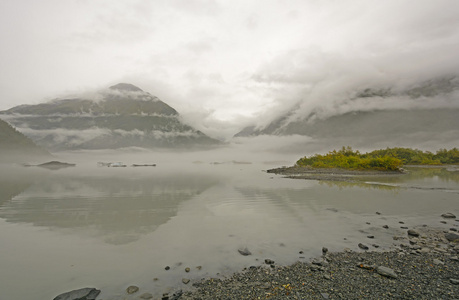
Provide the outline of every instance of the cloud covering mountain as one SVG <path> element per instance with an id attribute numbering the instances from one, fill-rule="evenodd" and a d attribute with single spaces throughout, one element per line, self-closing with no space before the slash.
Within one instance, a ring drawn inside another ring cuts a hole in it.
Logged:
<path id="1" fill-rule="evenodd" d="M 376 87 L 363 86 L 359 89 L 338 95 L 330 94 L 331 100 L 317 103 L 312 107 L 309 102 L 298 102 L 290 109 L 266 124 L 249 126 L 244 129 L 235 136 L 239 137 L 266 135 L 284 136 L 291 135 L 302 135 L 317 139 L 335 141 L 335 146 L 352 144 L 368 147 L 378 145 L 382 147 L 391 146 L 405 146 L 430 144 L 429 148 L 449 145 L 456 146 L 459 142 L 459 78 L 455 76 L 446 76 L 425 81 L 419 84 L 412 84 L 408 89 L 404 89 L 399 85 L 375 84 Z M 325 100 L 329 99 L 324 94 Z"/>
<path id="2" fill-rule="evenodd" d="M 0 51 L 0 110 L 21 104 L 41 101 L 50 95 L 68 94 L 70 90 L 77 94 L 120 82 L 131 82 L 163 99 L 180 112 L 187 123 L 213 137 L 229 138 L 248 125 L 263 126 L 298 106 L 297 116 L 306 116 L 318 107 L 324 111 L 331 109 L 329 115 L 339 112 L 339 102 L 369 88 L 377 90 L 390 87 L 392 92 L 407 90 L 431 79 L 457 74 L 459 67 L 459 2 L 455 0 L 381 1 L 377 0 L 319 1 L 289 0 L 235 1 L 191 0 L 186 1 L 166 0 L 111 1 L 51 0 L 36 1 L 25 0 L 0 2 L 0 36 L 3 42 Z M 351 105 L 366 104 L 354 100 Z M 401 101 L 407 105 L 419 103 Z"/>
<path id="3" fill-rule="evenodd" d="M 77 149 L 109 149 L 128 147 L 161 148 L 180 147 L 198 147 L 216 145 L 220 142 L 213 139 L 183 123 L 177 111 L 157 98 L 133 85 L 124 83 L 120 83 L 107 89 L 89 94 L 62 99 L 56 99 L 49 102 L 33 105 L 23 105 L 1 112 L 1 116 L 38 144 L 53 151 Z"/>

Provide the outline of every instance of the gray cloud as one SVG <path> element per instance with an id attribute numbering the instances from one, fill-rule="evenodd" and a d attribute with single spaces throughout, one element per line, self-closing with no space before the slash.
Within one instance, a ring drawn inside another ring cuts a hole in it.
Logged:
<path id="1" fill-rule="evenodd" d="M 298 106 L 298 117 L 314 110 L 332 113 L 360 106 L 370 107 L 379 101 L 348 101 L 359 91 L 367 88 L 403 90 L 435 77 L 453 74 L 458 70 L 459 36 L 459 2 L 454 0 L 384 1 L 369 0 L 329 1 L 276 0 L 250 1 L 174 0 L 115 2 L 107 0 L 95 1 L 24 0 L 20 1 L 3 1 L 0 5 L 0 36 L 2 43 L 0 50 L 0 110 L 21 104 L 32 104 L 57 95 L 100 89 L 119 82 L 129 82 L 158 97 L 179 111 L 185 120 L 203 131 L 228 138 L 249 123 L 266 124 L 278 115 Z M 428 102 L 392 98 L 391 105 L 424 105 Z M 437 98 L 431 102 L 455 105 L 457 100 Z"/>

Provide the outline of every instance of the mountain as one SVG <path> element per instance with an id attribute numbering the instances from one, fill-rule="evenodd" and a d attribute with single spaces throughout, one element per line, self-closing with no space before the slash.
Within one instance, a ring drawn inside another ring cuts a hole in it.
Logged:
<path id="1" fill-rule="evenodd" d="M 0 162 L 25 162 L 39 158 L 51 157 L 50 153 L 43 149 L 39 147 L 30 139 L 25 136 L 19 132 L 6 122 L 0 119 Z"/>
<path id="2" fill-rule="evenodd" d="M 417 138 L 434 140 L 441 137 L 459 138 L 459 107 L 458 103 L 459 81 L 457 77 L 450 77 L 428 81 L 411 88 L 399 91 L 388 88 L 368 88 L 354 92 L 351 97 L 342 99 L 339 103 L 322 107 L 317 107 L 301 113 L 298 105 L 287 113 L 278 117 L 263 127 L 250 126 L 245 128 L 236 135 L 236 137 L 245 137 L 261 135 L 275 135 L 279 136 L 294 135 L 303 135 L 318 139 L 361 140 L 365 139 L 367 143 L 379 141 L 395 141 L 399 142 Z"/>
<path id="3" fill-rule="evenodd" d="M 12 124 L 39 145 L 51 151 L 82 149 L 100 149 L 130 147 L 157 148 L 184 147 L 199 147 L 216 145 L 220 142 L 205 135 L 182 122 L 177 111 L 156 97 L 131 84 L 125 83 L 120 83 L 93 94 L 61 99 L 56 99 L 49 102 L 33 105 L 22 105 L 0 112 L 0 117 Z"/>

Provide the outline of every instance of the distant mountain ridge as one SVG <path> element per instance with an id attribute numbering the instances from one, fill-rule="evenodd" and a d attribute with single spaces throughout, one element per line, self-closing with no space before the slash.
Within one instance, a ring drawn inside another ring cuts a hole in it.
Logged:
<path id="1" fill-rule="evenodd" d="M 432 138 L 449 132 L 451 136 L 459 133 L 459 92 L 459 78 L 455 76 L 451 76 L 430 80 L 416 86 L 400 91 L 395 91 L 390 88 L 368 88 L 357 91 L 350 97 L 334 105 L 335 113 L 330 113 L 330 110 L 318 108 L 313 109 L 303 116 L 298 114 L 299 104 L 287 113 L 278 117 L 263 127 L 248 126 L 234 136 L 238 137 L 245 137 L 261 135 L 275 135 L 279 136 L 294 135 L 303 135 L 315 138 L 342 138 L 361 137 L 369 141 L 386 139 L 391 140 L 399 139 L 402 135 L 409 136 L 421 135 L 425 138 Z M 435 99 L 441 99 L 445 96 L 444 105 L 436 103 Z M 418 106 L 410 107 L 416 101 L 420 101 Z M 427 105 L 425 101 L 430 101 L 433 105 Z M 405 107 L 403 101 L 409 101 Z M 446 107 L 451 102 L 457 103 Z"/>
<path id="2" fill-rule="evenodd" d="M 177 111 L 156 97 L 131 84 L 122 83 L 109 87 L 109 90 L 96 94 L 96 99 L 75 98 L 63 99 L 56 99 L 50 102 L 33 105 L 23 105 L 17 106 L 3 112 L 7 114 L 38 115 L 64 115 L 79 114 L 102 115 L 106 114 L 127 115 L 134 114 L 153 115 L 151 114 L 174 116 L 178 115 Z"/>
<path id="3" fill-rule="evenodd" d="M 33 105 L 22 105 L 0 112 L 0 117 L 13 125 L 39 145 L 51 151 L 82 149 L 97 149 L 131 147 L 155 148 L 194 147 L 218 145 L 220 142 L 207 136 L 182 122 L 177 111 L 156 97 L 131 84 L 125 83 L 120 83 L 93 94 L 61 99 L 56 99 L 49 102 Z"/>
<path id="4" fill-rule="evenodd" d="M 0 162 L 26 162 L 35 158 L 42 157 L 51 157 L 50 153 L 42 148 L 37 146 L 32 140 L 26 137 L 26 136 L 19 132 L 6 122 L 0 119 Z"/>

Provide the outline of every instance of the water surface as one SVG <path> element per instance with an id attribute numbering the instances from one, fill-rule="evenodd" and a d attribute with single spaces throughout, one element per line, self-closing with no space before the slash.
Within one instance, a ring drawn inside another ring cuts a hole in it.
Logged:
<path id="1" fill-rule="evenodd" d="M 280 165 L 257 161 L 252 163 L 224 161 L 217 164 L 208 158 L 203 161 L 171 159 L 157 162 L 157 167 L 133 168 L 99 168 L 95 160 L 79 160 L 76 167 L 53 171 L 34 167 L 5 167 L 0 174 L 0 289 L 5 299 L 50 299 L 63 292 L 87 286 L 102 289 L 101 299 L 124 299 L 126 287 L 132 284 L 139 285 L 140 293 L 149 292 L 155 295 L 191 286 L 180 283 L 182 278 L 198 279 L 219 274 L 224 276 L 248 266 L 262 264 L 265 258 L 273 259 L 278 264 L 288 264 L 300 259 L 306 260 L 319 254 L 324 246 L 332 251 L 347 248 L 358 250 L 357 243 L 377 244 L 384 249 L 394 247 L 401 242 L 392 240 L 394 235 L 405 235 L 406 230 L 401 228 L 425 224 L 444 228 L 457 227 L 458 222 L 447 220 L 447 224 L 441 223 L 440 215 L 448 211 L 459 215 L 459 173 L 453 169 L 414 169 L 408 176 L 371 178 L 358 183 L 313 181 L 288 179 L 261 171 Z M 246 247 L 253 253 L 249 256 L 241 256 L 237 250 Z M 374 235 L 376 239 L 368 239 L 367 235 Z M 185 267 L 192 269 L 189 273 L 184 272 Z"/>

